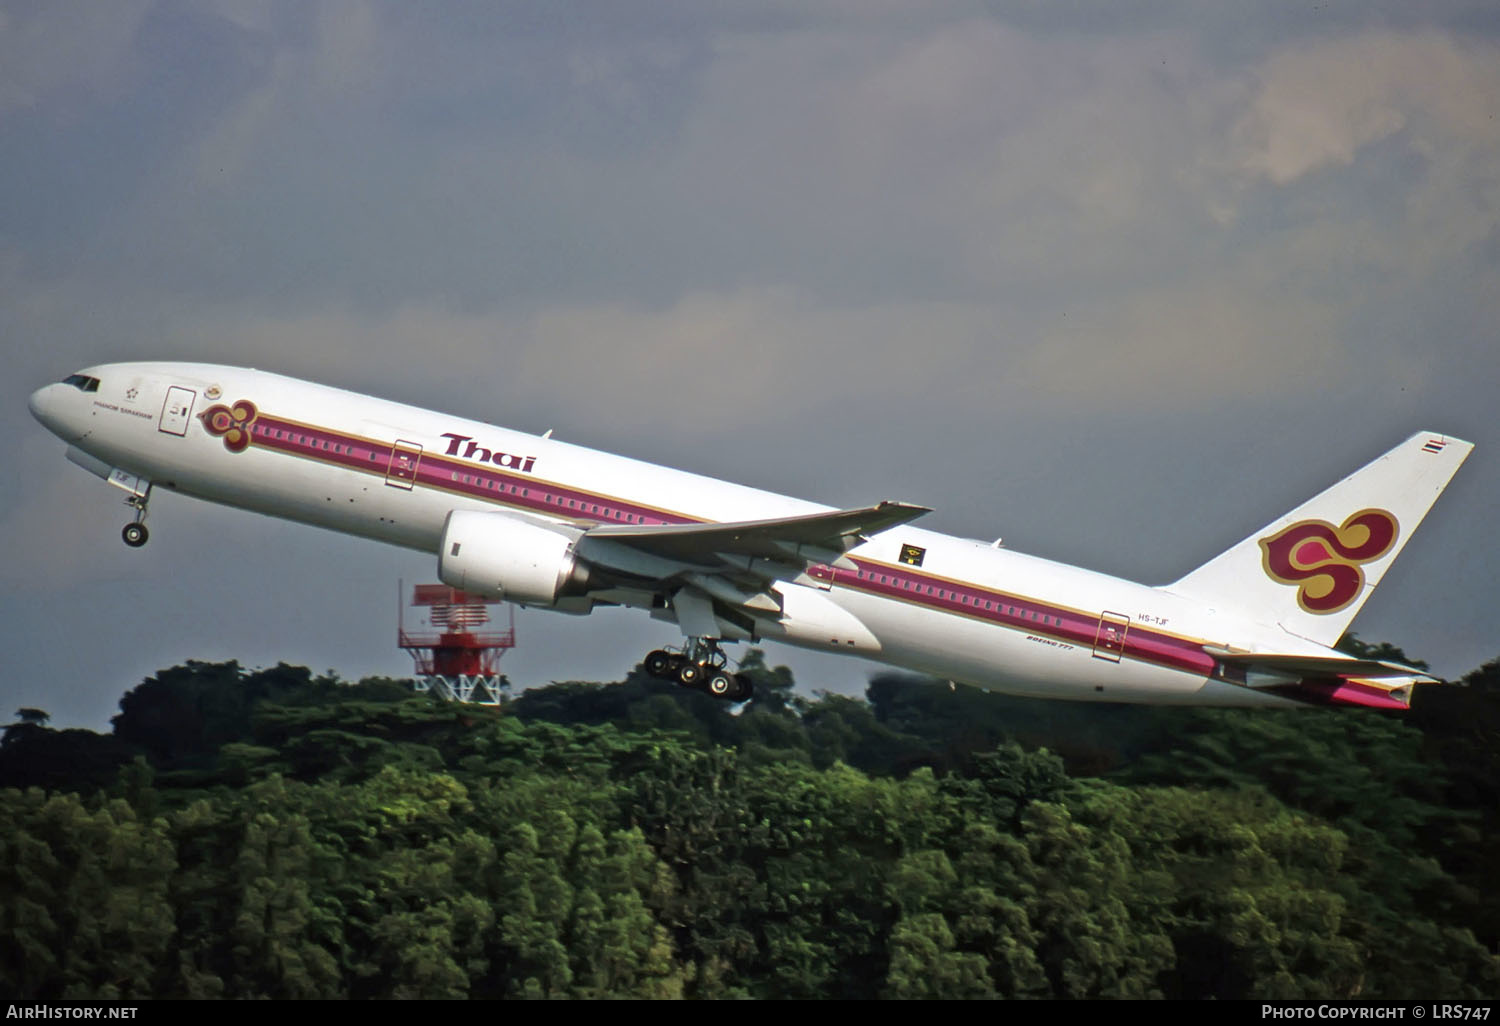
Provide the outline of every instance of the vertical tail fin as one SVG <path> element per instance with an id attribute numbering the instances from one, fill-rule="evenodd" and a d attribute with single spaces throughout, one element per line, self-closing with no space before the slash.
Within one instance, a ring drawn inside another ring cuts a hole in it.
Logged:
<path id="1" fill-rule="evenodd" d="M 1235 612 L 1265 624 L 1278 624 L 1292 633 L 1331 647 L 1346 629 L 1472 449 L 1472 443 L 1426 431 L 1412 437 L 1296 509 L 1269 524 L 1164 590 Z"/>

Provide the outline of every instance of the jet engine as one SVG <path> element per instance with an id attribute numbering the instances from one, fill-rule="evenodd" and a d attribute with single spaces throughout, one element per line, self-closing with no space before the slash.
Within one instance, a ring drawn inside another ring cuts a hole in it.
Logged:
<path id="1" fill-rule="evenodd" d="M 439 558 L 439 577 L 444 583 L 470 593 L 532 606 L 553 607 L 564 598 L 586 594 L 589 584 L 588 568 L 574 557 L 574 539 L 566 534 L 504 513 L 453 511 L 446 518 Z"/>

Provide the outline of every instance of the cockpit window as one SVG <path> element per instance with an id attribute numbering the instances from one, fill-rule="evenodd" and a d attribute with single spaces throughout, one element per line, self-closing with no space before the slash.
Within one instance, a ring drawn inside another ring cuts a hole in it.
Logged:
<path id="1" fill-rule="evenodd" d="M 100 383 L 99 379 L 92 377 L 79 374 L 73 374 L 64 379 L 63 383 L 71 385 L 85 392 L 97 392 Z"/>

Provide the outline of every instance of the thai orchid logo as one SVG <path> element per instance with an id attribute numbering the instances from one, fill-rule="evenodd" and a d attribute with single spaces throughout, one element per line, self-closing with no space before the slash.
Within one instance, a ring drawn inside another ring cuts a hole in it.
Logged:
<path id="1" fill-rule="evenodd" d="M 1311 614 L 1329 614 L 1345 608 L 1359 596 L 1364 584 L 1362 565 L 1378 559 L 1391 550 L 1399 534 L 1399 524 L 1389 511 L 1371 508 L 1360 511 L 1348 517 L 1338 528 L 1323 520 L 1304 520 L 1291 525 L 1272 536 L 1259 539 L 1265 572 L 1275 581 L 1297 587 L 1298 606 Z"/>
<path id="2" fill-rule="evenodd" d="M 200 416 L 207 432 L 214 436 L 223 438 L 225 447 L 232 452 L 241 452 L 248 447 L 251 439 L 251 426 L 259 415 L 256 406 L 250 401 L 240 400 L 230 406 L 216 405 L 205 410 Z"/>

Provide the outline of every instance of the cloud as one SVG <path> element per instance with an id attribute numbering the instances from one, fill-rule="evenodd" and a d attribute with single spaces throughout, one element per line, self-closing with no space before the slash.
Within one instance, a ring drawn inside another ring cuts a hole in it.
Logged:
<path id="1" fill-rule="evenodd" d="M 1347 371 L 1339 314 L 1335 306 L 1295 296 L 1268 297 L 1246 281 L 1214 280 L 1198 287 L 1167 286 L 1092 305 L 1077 316 L 1056 320 L 1017 370 L 1041 396 L 1086 404 L 1092 410 L 1144 407 L 1198 409 L 1260 394 L 1311 394 L 1335 382 Z"/>
<path id="2" fill-rule="evenodd" d="M 411 27 L 361 4 L 349 19 L 236 20 L 245 35 L 272 35 L 262 75 L 246 75 L 224 113 L 179 152 L 106 240 L 127 255 L 99 273 L 123 276 L 110 290 L 80 280 L 40 290 L 67 311 L 71 295 L 108 311 L 117 333 L 178 355 L 260 364 L 362 388 L 464 375 L 460 392 L 560 381 L 586 409 L 631 401 L 649 423 L 670 423 L 682 398 L 731 387 L 758 398 L 754 408 L 719 410 L 723 425 L 744 428 L 780 409 L 805 409 L 837 389 L 886 401 L 1030 405 L 1062 396 L 1175 409 L 1252 387 L 1309 387 L 1332 380 L 1341 359 L 1362 345 L 1334 309 L 1376 301 L 1393 279 L 1417 291 L 1485 234 L 1483 160 L 1462 161 L 1435 145 L 1420 189 L 1382 178 L 1371 196 L 1343 189 L 1340 208 L 1288 224 L 1242 218 L 1244 179 L 1292 185 L 1318 167 L 1341 167 L 1382 135 L 1469 139 L 1470 154 L 1488 154 L 1489 49 L 1433 33 L 1377 33 L 1291 44 L 1266 56 L 1254 72 L 1214 63 L 1190 35 L 1029 34 L 995 19 L 874 20 L 849 33 L 821 21 L 774 32 L 718 27 L 701 69 L 689 40 L 561 35 L 536 44 L 554 58 L 441 74 L 453 28 L 417 34 L 411 61 L 382 60 Z M 627 119 L 652 120 L 664 82 L 683 86 L 682 118 L 634 151 L 576 152 L 536 121 L 541 114 L 588 108 L 599 91 L 619 92 Z M 371 111 L 409 77 L 434 79 L 419 93 L 452 101 L 450 118 L 418 126 Z M 511 149 L 496 124 L 537 128 Z M 578 103 L 556 106 L 548 83 Z M 1409 221 L 1385 213 L 1406 204 Z"/>
<path id="3" fill-rule="evenodd" d="M 151 0 L 113 0 L 104 4 L 34 4 L 22 13 L 0 10 L 0 118 L 13 109 L 38 109 L 61 95 L 73 92 L 102 97 L 117 89 L 135 64 L 132 48 L 136 32 L 151 8 Z"/>
<path id="4" fill-rule="evenodd" d="M 1146 405 L 1160 409 L 1194 408 L 1259 391 L 1305 392 L 1324 387 L 1345 373 L 1341 318 L 1336 306 L 1250 279 L 1228 280 L 1210 277 L 1116 297 L 1077 298 L 1058 311 L 1017 313 L 1001 304 L 905 301 L 843 307 L 786 287 L 691 293 L 660 309 L 616 302 L 555 306 L 529 314 L 471 314 L 432 306 L 408 306 L 381 317 L 331 310 L 291 317 L 235 316 L 217 310 L 178 328 L 183 340 L 211 329 L 223 358 L 361 387 L 404 377 L 413 388 L 484 408 L 564 409 L 575 422 L 612 418 L 622 408 L 642 430 L 676 429 L 687 411 L 712 410 L 704 431 L 744 431 L 857 396 L 875 409 L 894 404 L 905 413 L 985 409 L 1001 398 L 1008 407 L 1035 410 L 1063 398 L 1087 402 L 1096 411 Z"/>
<path id="5" fill-rule="evenodd" d="M 1339 38 L 1295 43 L 1272 55 L 1257 72 L 1259 88 L 1251 107 L 1236 127 L 1244 171 L 1283 186 L 1322 168 L 1351 165 L 1361 149 L 1405 130 L 1411 135 L 1411 145 L 1433 159 L 1444 159 L 1443 151 L 1484 154 L 1492 163 L 1500 146 L 1500 126 L 1494 118 L 1495 97 L 1500 94 L 1500 49 L 1492 43 L 1458 39 L 1435 32 L 1398 33 L 1376 31 Z"/>

